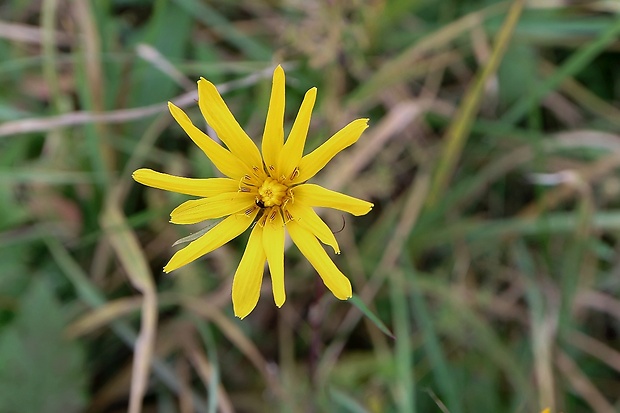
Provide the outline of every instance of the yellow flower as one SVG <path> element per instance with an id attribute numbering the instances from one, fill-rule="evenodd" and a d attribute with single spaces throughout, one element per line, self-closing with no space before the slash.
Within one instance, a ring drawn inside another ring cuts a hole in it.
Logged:
<path id="1" fill-rule="evenodd" d="M 259 297 L 265 261 L 269 264 L 275 304 L 279 307 L 285 302 L 284 271 L 284 245 L 286 228 L 292 240 L 317 271 L 325 284 L 338 299 L 345 300 L 352 296 L 351 284 L 329 257 L 318 240 L 332 247 L 337 255 L 341 251 L 331 230 L 315 212 L 312 207 L 327 207 L 345 211 L 358 216 L 369 212 L 374 204 L 305 182 L 325 166 L 337 153 L 356 142 L 367 127 L 367 119 L 359 119 L 350 123 L 309 154 L 302 156 L 317 91 L 312 87 L 306 94 L 288 137 L 284 143 L 285 75 L 283 70 L 279 65 L 274 71 L 272 89 L 262 143 L 262 157 L 257 147 L 237 122 L 213 84 L 202 77 L 198 82 L 199 107 L 208 124 L 212 127 L 226 147 L 221 146 L 195 126 L 184 112 L 174 104 L 169 103 L 170 112 L 177 122 L 226 178 L 194 179 L 174 176 L 147 169 L 138 169 L 132 176 L 137 182 L 157 188 L 202 198 L 185 202 L 171 212 L 171 222 L 177 224 L 192 224 L 212 219 L 226 217 L 206 233 L 175 253 L 163 270 L 169 273 L 220 247 L 242 233 L 255 222 L 244 253 L 233 280 L 232 298 L 235 315 L 243 319 L 255 308 Z"/>

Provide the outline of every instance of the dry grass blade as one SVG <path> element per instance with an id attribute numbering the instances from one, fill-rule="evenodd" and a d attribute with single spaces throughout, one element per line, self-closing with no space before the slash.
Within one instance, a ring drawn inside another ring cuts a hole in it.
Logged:
<path id="1" fill-rule="evenodd" d="M 166 101 L 156 104 L 135 108 L 96 113 L 88 111 L 78 111 L 56 116 L 37 118 L 24 119 L 6 122 L 0 125 L 0 137 L 10 136 L 20 134 L 38 132 L 45 132 L 62 127 L 83 125 L 93 123 L 123 123 L 142 119 L 162 113 L 168 110 Z M 218 85 L 218 89 L 222 94 L 232 90 L 254 84 L 261 79 L 270 75 L 274 68 L 270 67 L 237 80 Z M 197 96 L 197 91 L 190 91 L 170 100 L 180 107 L 185 107 L 195 103 Z"/>
<path id="2" fill-rule="evenodd" d="M 150 63 L 159 70 L 164 73 L 180 86 L 189 91 L 195 89 L 195 83 L 191 81 L 181 72 L 164 56 L 155 48 L 153 46 L 146 44 L 138 44 L 136 47 L 136 51 L 139 56 Z"/>
<path id="3" fill-rule="evenodd" d="M 620 321 L 620 300 L 608 294 L 595 291 L 586 291 L 588 292 L 583 292 L 577 296 L 577 302 L 579 306 L 587 307 L 604 312 L 616 318 L 616 320 Z"/>
<path id="4" fill-rule="evenodd" d="M 612 413 L 616 412 L 613 406 L 603 396 L 583 372 L 579 368 L 571 358 L 564 352 L 560 351 L 556 356 L 556 362 L 559 369 L 572 385 L 574 389 L 590 406 L 595 413 Z"/>
<path id="5" fill-rule="evenodd" d="M 577 194 L 579 194 L 584 185 L 588 185 L 610 173 L 620 166 L 620 152 L 609 154 L 592 165 L 588 165 L 579 171 L 575 171 L 575 175 L 583 185 L 565 185 L 559 186 L 547 193 L 538 200 L 527 206 L 520 212 L 520 216 L 527 217 L 534 217 L 539 215 L 543 212 L 557 206 L 562 202 Z"/>
<path id="6" fill-rule="evenodd" d="M 281 387 L 265 359 L 255 345 L 241 330 L 238 326 L 216 308 L 199 299 L 191 297 L 181 297 L 181 303 L 189 310 L 200 316 L 211 320 L 222 332 L 237 348 L 243 354 L 244 354 L 263 376 L 274 394 L 282 397 L 283 393 Z"/>
<path id="7" fill-rule="evenodd" d="M 106 301 L 104 297 L 98 290 L 80 266 L 73 259 L 65 248 L 55 239 L 51 239 L 46 242 L 50 251 L 73 284 L 79 293 L 81 299 L 89 306 L 93 308 L 97 308 L 105 305 Z M 180 390 L 180 383 L 166 363 L 156 357 L 153 360 L 154 370 L 160 381 L 177 394 Z M 118 336 L 121 340 L 131 348 L 135 348 L 138 338 L 132 327 L 127 323 L 122 320 L 111 321 L 110 327 Z M 197 396 L 193 394 L 193 402 L 197 412 L 206 413 L 207 411 L 204 401 Z M 95 400 L 92 405 L 97 405 Z"/>
<path id="8" fill-rule="evenodd" d="M 212 367 L 203 352 L 199 351 L 196 345 L 192 345 L 187 350 L 192 364 L 197 371 L 201 379 L 207 388 L 209 387 L 209 383 L 213 380 Z M 217 390 L 218 410 L 222 413 L 234 413 L 235 411 L 230 398 L 224 388 L 219 383 Z"/>
<path id="9" fill-rule="evenodd" d="M 364 141 L 364 145 L 359 145 L 353 148 L 346 158 L 343 154 L 338 166 L 330 169 L 330 174 L 325 180 L 325 186 L 334 189 L 341 189 L 347 182 L 351 182 L 356 175 L 376 158 L 378 152 L 387 145 L 388 141 L 398 136 L 398 134 L 434 106 L 432 101 L 418 101 L 416 102 L 403 102 L 394 107 L 384 119 L 369 132 L 367 136 L 363 136 Z"/>
<path id="10" fill-rule="evenodd" d="M 578 331 L 575 331 L 570 334 L 570 343 L 585 352 L 607 364 L 620 373 L 620 352 L 607 345 L 600 341 Z"/>
<path id="11" fill-rule="evenodd" d="M 39 27 L 3 21 L 0 21 L 0 38 L 20 42 L 36 44 L 40 44 L 42 41 L 42 31 Z M 64 32 L 54 31 L 52 34 L 54 43 L 58 46 L 69 46 L 72 42 L 72 38 Z"/>
<path id="12" fill-rule="evenodd" d="M 13 135 L 37 132 L 43 132 L 63 127 L 83 125 L 93 123 L 123 123 L 137 120 L 149 117 L 167 111 L 167 106 L 165 102 L 160 103 L 137 108 L 112 111 L 101 113 L 95 113 L 88 111 L 78 111 L 56 116 L 51 116 L 39 118 L 24 119 L 6 122 L 0 125 L 0 137 L 12 136 Z M 187 106 L 197 98 L 196 92 L 191 92 L 179 96 L 173 101 L 179 106 Z"/>
<path id="13" fill-rule="evenodd" d="M 104 305 L 84 315 L 69 325 L 66 329 L 65 334 L 70 338 L 77 338 L 90 333 L 98 329 L 109 325 L 114 320 L 138 310 L 142 305 L 142 297 L 127 297 L 108 302 Z"/>
<path id="14" fill-rule="evenodd" d="M 107 237 L 134 287 L 138 289 L 143 295 L 142 316 L 140 332 L 134 350 L 134 360 L 130 398 L 129 413 L 140 413 L 142 409 L 142 402 L 148 383 L 150 367 L 153 354 L 157 322 L 157 294 L 146 259 L 139 245 L 137 238 L 126 222 L 125 218 L 120 209 L 115 203 L 109 202 L 101 218 L 101 225 L 106 233 Z"/>
<path id="15" fill-rule="evenodd" d="M 535 315 L 532 320 L 531 330 L 532 338 L 532 351 L 534 355 L 534 369 L 537 381 L 539 384 L 539 405 L 549 407 L 552 411 L 556 411 L 556 400 L 554 396 L 556 393 L 556 387 L 555 378 L 552 367 L 553 363 L 553 350 L 557 332 L 558 316 L 558 311 L 554 308 L 553 310 L 548 310 L 546 315 L 541 315 L 540 320 Z"/>
<path id="16" fill-rule="evenodd" d="M 94 110 L 97 112 L 103 111 L 105 98 L 104 94 L 105 88 L 105 78 L 102 71 L 101 54 L 101 44 L 97 29 L 96 22 L 89 2 L 85 0 L 77 0 L 74 4 L 74 11 L 77 22 L 80 24 L 80 29 L 83 33 L 82 44 L 86 68 L 86 74 L 88 81 L 88 87 L 92 95 L 92 102 Z"/>

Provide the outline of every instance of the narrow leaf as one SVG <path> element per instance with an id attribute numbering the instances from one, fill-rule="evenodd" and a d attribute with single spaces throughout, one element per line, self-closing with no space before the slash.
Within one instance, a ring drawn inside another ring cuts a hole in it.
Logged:
<path id="1" fill-rule="evenodd" d="M 356 307 L 381 331 L 385 334 L 393 339 L 397 338 L 393 334 L 385 325 L 366 305 L 358 296 L 354 295 L 348 300 Z"/>

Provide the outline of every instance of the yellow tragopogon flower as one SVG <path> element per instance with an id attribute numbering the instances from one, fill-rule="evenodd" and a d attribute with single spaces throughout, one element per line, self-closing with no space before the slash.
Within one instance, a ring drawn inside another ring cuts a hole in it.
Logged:
<path id="1" fill-rule="evenodd" d="M 367 127 L 367 119 L 358 119 L 348 124 L 315 150 L 302 157 L 317 90 L 313 87 L 306 94 L 288 137 L 284 143 L 285 73 L 279 65 L 274 71 L 272 89 L 262 143 L 262 157 L 257 147 L 237 122 L 213 84 L 202 77 L 198 82 L 198 104 L 203 116 L 226 147 L 217 143 L 194 125 L 186 114 L 174 104 L 169 103 L 170 112 L 177 122 L 226 178 L 194 179 L 174 176 L 147 169 L 136 170 L 132 177 L 138 182 L 151 187 L 199 197 L 183 203 L 171 212 L 171 222 L 177 224 L 193 224 L 212 219 L 226 217 L 207 232 L 174 254 L 163 270 L 168 273 L 181 267 L 218 248 L 241 234 L 255 222 L 244 253 L 233 280 L 232 298 L 235 315 L 244 319 L 255 307 L 259 298 L 265 262 L 269 265 L 275 304 L 279 307 L 285 302 L 284 271 L 285 227 L 296 245 L 317 271 L 324 283 L 338 299 L 345 300 L 352 296 L 351 284 L 344 274 L 338 269 L 319 242 L 331 246 L 337 255 L 340 251 L 337 242 L 331 230 L 315 212 L 312 207 L 326 207 L 348 212 L 357 216 L 366 214 L 374 207 L 372 203 L 329 190 L 317 185 L 306 183 L 340 151 L 356 142 Z"/>

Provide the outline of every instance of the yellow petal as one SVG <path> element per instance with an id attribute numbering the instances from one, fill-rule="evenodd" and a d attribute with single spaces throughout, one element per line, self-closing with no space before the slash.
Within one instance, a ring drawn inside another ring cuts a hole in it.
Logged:
<path id="1" fill-rule="evenodd" d="M 134 180 L 144 185 L 164 190 L 190 195 L 204 197 L 210 197 L 225 192 L 233 192 L 238 190 L 239 183 L 233 179 L 225 178 L 219 178 L 197 179 L 174 176 L 144 168 L 135 171 L 132 176 Z"/>
<path id="2" fill-rule="evenodd" d="M 263 228 L 259 225 L 255 225 L 250 235 L 246 248 L 239 265 L 234 275 L 232 287 L 232 299 L 234 312 L 236 316 L 242 319 L 248 315 L 255 307 L 259 299 L 266 257 L 263 248 L 262 242 Z"/>
<path id="3" fill-rule="evenodd" d="M 300 183 L 306 181 L 315 175 L 319 171 L 339 152 L 357 142 L 362 133 L 368 126 L 368 119 L 357 119 L 347 125 L 335 134 L 328 140 L 309 154 L 303 157 L 299 164 L 299 176 L 292 181 L 295 183 Z"/>
<path id="4" fill-rule="evenodd" d="M 265 164 L 270 175 L 276 178 L 278 177 L 276 171 L 279 153 L 282 149 L 284 137 L 284 131 L 283 127 L 285 107 L 285 75 L 282 68 L 279 64 L 274 71 L 271 94 L 264 132 L 262 142 L 262 151 Z"/>
<path id="5" fill-rule="evenodd" d="M 284 223 L 278 208 L 272 208 L 265 211 L 266 221 L 263 232 L 263 245 L 269 266 L 272 283 L 272 287 L 275 304 L 280 307 L 284 304 L 286 297 L 284 282 Z"/>
<path id="6" fill-rule="evenodd" d="M 317 240 L 312 233 L 303 228 L 302 226 L 294 221 L 289 221 L 286 226 L 291 238 L 305 257 L 318 272 L 327 288 L 338 298 L 342 300 L 349 299 L 352 295 L 352 287 L 347 277 L 338 269 Z"/>
<path id="7" fill-rule="evenodd" d="M 218 136 L 226 145 L 230 151 L 248 166 L 251 168 L 255 166 L 262 168 L 262 159 L 257 147 L 254 143 L 237 122 L 214 85 L 202 77 L 198 82 L 199 107 L 208 124 L 214 129 Z"/>
<path id="8" fill-rule="evenodd" d="M 212 197 L 186 201 L 173 210 L 170 215 L 171 219 L 170 222 L 177 224 L 192 224 L 241 212 L 251 209 L 255 206 L 255 195 L 249 193 L 235 192 L 227 192 Z"/>
<path id="9" fill-rule="evenodd" d="M 316 213 L 311 207 L 304 205 L 298 200 L 296 198 L 295 202 L 288 203 L 286 208 L 290 213 L 295 221 L 315 236 L 322 242 L 327 245 L 331 246 L 336 254 L 340 253 L 339 247 L 336 239 L 332 231 L 320 217 Z"/>
<path id="10" fill-rule="evenodd" d="M 234 155 L 223 147 L 214 141 L 207 135 L 194 125 L 186 114 L 179 108 L 170 102 L 168 104 L 170 112 L 177 122 L 194 142 L 223 174 L 238 181 L 248 172 L 248 167 Z"/>
<path id="11" fill-rule="evenodd" d="M 314 207 L 327 207 L 345 211 L 357 216 L 364 215 L 370 211 L 373 206 L 372 203 L 356 198 L 334 191 L 329 190 L 320 186 L 313 184 L 303 184 L 293 188 L 292 192 L 294 196 L 293 200 L 297 199 L 304 204 Z"/>
<path id="12" fill-rule="evenodd" d="M 164 272 L 168 273 L 190 263 L 202 256 L 216 249 L 225 244 L 242 233 L 251 225 L 259 210 L 257 207 L 250 215 L 238 214 L 232 215 L 223 220 L 205 234 L 182 249 L 176 252 L 168 263 L 164 268 Z"/>
<path id="13" fill-rule="evenodd" d="M 289 178 L 294 169 L 298 166 L 303 154 L 303 152 L 311 118 L 312 110 L 314 106 L 317 92 L 317 88 L 311 88 L 306 94 L 288 137 L 280 154 L 278 166 L 278 173 L 287 178 Z"/>

